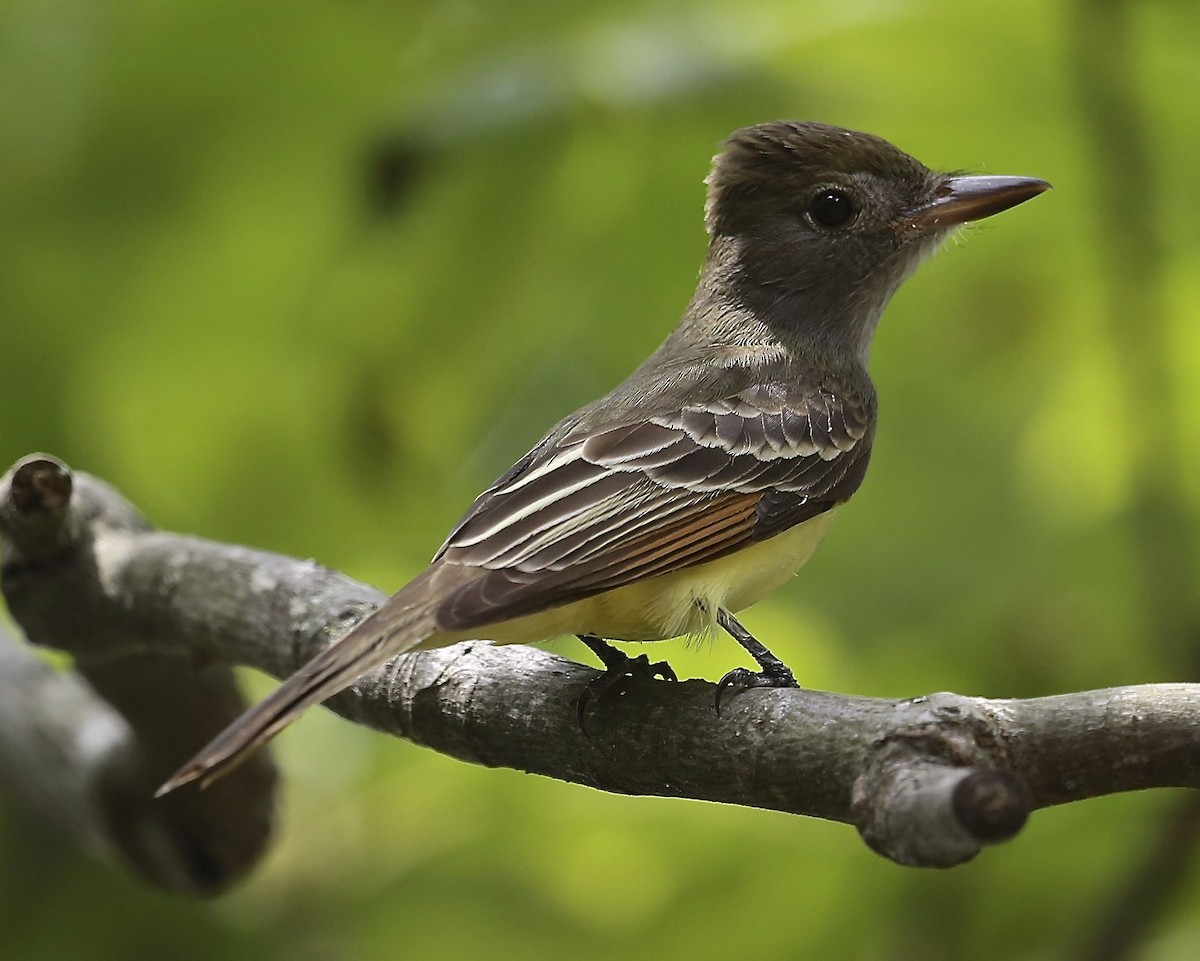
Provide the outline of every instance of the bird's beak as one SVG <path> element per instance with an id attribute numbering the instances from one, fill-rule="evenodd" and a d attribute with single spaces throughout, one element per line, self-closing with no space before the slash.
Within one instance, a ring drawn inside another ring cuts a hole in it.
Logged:
<path id="1" fill-rule="evenodd" d="M 910 213 L 906 219 L 908 226 L 921 230 L 943 229 L 988 217 L 1017 205 L 1051 188 L 1049 182 L 1032 178 L 1004 176 L 952 176 L 946 178 L 936 189 L 931 199 Z"/>

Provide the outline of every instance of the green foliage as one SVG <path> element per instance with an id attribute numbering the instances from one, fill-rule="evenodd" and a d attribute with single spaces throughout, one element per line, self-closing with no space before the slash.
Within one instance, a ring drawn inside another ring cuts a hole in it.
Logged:
<path id="1" fill-rule="evenodd" d="M 943 690 L 1011 697 L 1192 676 L 1195 658 L 1164 626 L 1197 620 L 1194 587 L 1154 594 L 1144 485 L 1161 469 L 1162 556 L 1189 559 L 1200 486 L 1200 348 L 1195 105 L 1197 13 L 1178 4 L 1143 4 L 1129 12 L 1127 97 L 1140 125 L 1120 126 L 1086 72 L 1092 10 L 1022 0 L 1000 7 L 931 0 L 882 4 L 773 0 L 571 4 L 543 2 L 162 3 L 11 0 L 0 16 L 0 461 L 42 448 L 113 482 L 161 526 L 312 557 L 389 588 L 414 574 L 470 499 L 560 416 L 614 384 L 657 343 L 685 305 L 704 247 L 701 182 L 716 144 L 735 126 L 790 115 L 880 133 L 932 165 L 1048 178 L 1056 191 L 965 234 L 907 284 L 884 319 L 873 360 L 883 417 L 871 475 L 800 579 L 747 617 L 808 686 L 893 697 Z M 174 902 L 42 834 L 13 809 L 0 824 L 0 953 L 13 958 L 603 958 L 1062 958 L 1102 923 L 1120 879 L 1154 838 L 1173 801 L 1167 794 L 1110 799 L 1037 814 L 1021 839 L 948 874 L 917 874 L 880 861 L 846 827 L 695 803 L 623 798 L 462 764 L 321 716 L 306 719 L 279 744 L 289 783 L 278 848 L 250 883 L 215 904 Z M 1121 269 L 1113 188 L 1158 238 L 1144 274 L 1126 279 L 1125 336 L 1107 317 Z M 1162 923 L 1154 958 L 1192 958 L 1199 919 L 1188 900 Z M 739 661 L 735 645 L 661 651 L 684 673 L 716 678 Z M 1127 372 L 1130 332 L 1158 343 L 1163 372 L 1151 391 Z M 1114 185 L 1106 160 L 1144 150 L 1151 179 Z"/>

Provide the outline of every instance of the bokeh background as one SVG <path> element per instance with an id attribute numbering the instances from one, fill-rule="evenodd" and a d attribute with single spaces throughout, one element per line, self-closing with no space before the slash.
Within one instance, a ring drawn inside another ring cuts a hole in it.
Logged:
<path id="1" fill-rule="evenodd" d="M 162 527 L 314 558 L 389 589 L 416 572 L 469 501 L 560 416 L 612 386 L 655 346 L 684 306 L 704 251 L 701 180 L 718 143 L 733 127 L 787 116 L 877 132 L 934 166 L 1047 178 L 1056 191 L 963 234 L 903 288 L 883 321 L 872 362 L 883 414 L 871 475 L 800 579 L 746 618 L 809 686 L 897 698 L 938 690 L 1016 697 L 1196 676 L 1195 543 L 1200 467 L 1200 124 L 1200 6 L 1162 0 L 1012 0 L 1001 7 L 944 0 L 425 1 L 9 0 L 0 9 L 0 462 L 42 449 L 111 481 Z M 903 870 L 872 855 L 849 827 L 694 802 L 616 797 L 505 771 L 477 769 L 318 714 L 278 742 L 288 782 L 277 847 L 249 881 L 212 902 L 169 898 L 55 835 L 0 797 L 0 955 L 24 961 L 59 959 L 701 958 L 1196 958 L 1200 945 L 1196 803 L 1171 792 L 1109 798 L 1038 813 L 1018 840 L 946 874 Z M 695 650 L 663 649 L 681 673 L 717 678 L 740 660 L 732 643 Z"/>

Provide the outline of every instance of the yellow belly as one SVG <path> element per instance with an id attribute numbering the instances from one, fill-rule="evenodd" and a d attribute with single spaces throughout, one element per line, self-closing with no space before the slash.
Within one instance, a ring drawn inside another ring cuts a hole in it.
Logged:
<path id="1" fill-rule="evenodd" d="M 565 634 L 590 633 L 608 639 L 640 641 L 658 640 L 711 630 L 718 608 L 736 612 L 749 606 L 780 587 L 808 561 L 826 532 L 832 518 L 832 509 L 769 539 L 722 558 L 704 564 L 636 582 L 561 607 L 499 623 L 451 639 L 438 634 L 420 646 L 432 647 L 471 637 L 486 639 L 499 643 L 530 643 Z"/>

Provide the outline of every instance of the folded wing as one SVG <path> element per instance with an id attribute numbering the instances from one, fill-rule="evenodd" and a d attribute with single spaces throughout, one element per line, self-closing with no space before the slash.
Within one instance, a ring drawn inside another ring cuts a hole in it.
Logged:
<path id="1" fill-rule="evenodd" d="M 846 389 L 796 389 L 770 384 L 753 386 L 720 400 L 590 432 L 570 433 L 553 445 L 540 447 L 483 494 L 450 535 L 437 556 L 448 563 L 486 570 L 450 596 L 437 613 L 441 629 L 465 629 L 566 603 L 640 579 L 704 563 L 781 532 L 846 500 L 861 483 L 870 453 L 874 398 Z"/>

